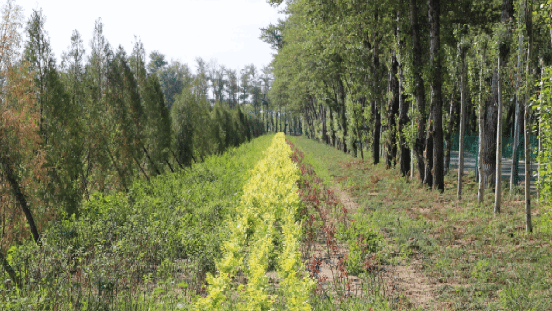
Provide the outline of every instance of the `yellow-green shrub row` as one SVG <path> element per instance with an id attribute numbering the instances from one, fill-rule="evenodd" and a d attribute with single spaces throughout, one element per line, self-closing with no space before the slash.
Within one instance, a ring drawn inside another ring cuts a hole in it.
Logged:
<path id="1" fill-rule="evenodd" d="M 278 303 L 286 304 L 286 310 L 310 310 L 308 296 L 313 283 L 306 275 L 300 258 L 299 243 L 301 228 L 300 224 L 295 222 L 294 216 L 300 203 L 296 183 L 300 175 L 295 165 L 290 159 L 291 149 L 286 143 L 283 133 L 275 134 L 271 145 L 265 152 L 265 156 L 255 166 L 250 178 L 246 183 L 236 219 L 228 224 L 230 228 L 230 235 L 223 245 L 223 257 L 217 264 L 218 276 L 207 275 L 209 285 L 207 296 L 198 300 L 195 306 L 200 310 L 270 310 L 277 298 Z M 274 226 L 278 222 L 282 228 L 282 246 L 278 255 L 277 268 L 280 284 L 279 295 L 270 295 L 268 278 L 266 274 L 268 266 L 268 255 L 275 250 L 272 242 L 277 231 Z M 236 286 L 233 279 L 239 271 L 246 276 L 247 284 Z"/>

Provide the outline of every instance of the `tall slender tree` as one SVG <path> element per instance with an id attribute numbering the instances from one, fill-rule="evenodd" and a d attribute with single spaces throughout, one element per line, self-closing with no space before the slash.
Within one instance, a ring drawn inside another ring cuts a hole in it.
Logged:
<path id="1" fill-rule="evenodd" d="M 425 122 L 426 118 L 425 107 L 425 91 L 424 82 L 422 76 L 422 64 L 420 61 L 422 58 L 421 33 L 421 26 L 418 19 L 419 17 L 418 9 L 420 0 L 410 0 L 410 24 L 412 43 L 412 73 L 414 81 L 414 97 L 416 102 L 417 114 L 416 122 L 417 124 L 417 129 L 416 140 L 413 148 L 416 156 L 416 160 L 419 174 L 420 182 L 423 182 L 425 174 L 424 150 L 425 132 Z"/>
<path id="2" fill-rule="evenodd" d="M 430 35 L 430 51 L 431 73 L 430 77 L 431 93 L 431 104 L 433 144 L 433 167 L 432 171 L 433 179 L 433 187 L 442 192 L 444 191 L 443 142 L 442 115 L 442 88 L 441 57 L 440 22 L 440 0 L 428 0 L 428 8 Z"/>

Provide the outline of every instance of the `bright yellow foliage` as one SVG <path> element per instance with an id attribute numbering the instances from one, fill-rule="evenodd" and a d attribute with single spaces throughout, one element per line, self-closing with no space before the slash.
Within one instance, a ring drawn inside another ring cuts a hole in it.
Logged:
<path id="1" fill-rule="evenodd" d="M 279 133 L 274 136 L 271 146 L 265 152 L 263 159 L 256 164 L 250 178 L 245 184 L 240 206 L 238 208 L 236 220 L 229 224 L 231 233 L 223 245 L 223 257 L 217 264 L 218 273 L 216 277 L 208 275 L 209 291 L 207 297 L 198 300 L 195 306 L 197 310 L 220 310 L 230 308 L 238 310 L 271 310 L 277 296 L 270 295 L 268 277 L 266 276 L 269 254 L 275 251 L 272 242 L 276 233 L 275 222 L 282 226 L 282 246 L 278 256 L 277 267 L 280 285 L 278 301 L 285 303 L 288 310 L 311 310 L 308 300 L 309 293 L 314 283 L 306 275 L 300 258 L 299 241 L 301 233 L 301 224 L 294 221 L 300 201 L 297 190 L 296 182 L 299 178 L 299 171 L 289 157 L 292 149 L 286 144 L 284 133 Z M 240 270 L 247 278 L 247 284 L 238 286 L 234 285 L 232 278 Z"/>

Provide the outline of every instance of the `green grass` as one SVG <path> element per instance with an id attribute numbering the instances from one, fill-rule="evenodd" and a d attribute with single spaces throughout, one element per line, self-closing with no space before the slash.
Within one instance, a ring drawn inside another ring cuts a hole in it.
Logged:
<path id="1" fill-rule="evenodd" d="M 456 200 L 456 170 L 445 177 L 445 192 L 441 194 L 421 186 L 418 181 L 400 177 L 398 169 L 385 169 L 384 164 L 373 165 L 369 160 L 363 161 L 345 154 L 333 148 L 301 137 L 293 138 L 295 145 L 305 152 L 305 158 L 310 159 L 317 174 L 324 177 L 326 184 L 336 183 L 350 194 L 360 206 L 353 217 L 367 226 L 376 228 L 385 238 L 385 245 L 378 254 L 384 263 L 392 264 L 397 260 L 422 260 L 421 272 L 433 283 L 429 309 L 442 310 L 543 310 L 552 307 L 552 253 L 550 247 L 550 228 L 539 227 L 541 208 L 533 206 L 535 233 L 529 234 L 524 231 L 524 212 L 523 197 L 518 193 L 503 195 L 502 213 L 495 216 L 493 212 L 493 197 L 488 189 L 484 205 L 477 205 L 477 184 L 472 176 L 465 176 L 464 199 L 460 202 Z M 400 292 L 386 297 L 391 301 L 400 297 Z M 414 306 L 406 304 L 406 309 Z"/>

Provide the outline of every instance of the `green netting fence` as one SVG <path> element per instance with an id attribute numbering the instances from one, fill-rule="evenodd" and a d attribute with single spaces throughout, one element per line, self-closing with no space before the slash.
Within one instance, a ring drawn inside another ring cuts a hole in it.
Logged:
<path id="1" fill-rule="evenodd" d="M 478 135 L 464 135 L 464 148 L 466 152 L 472 155 L 475 159 L 475 175 L 477 176 L 479 141 Z M 510 136 L 503 136 L 502 141 L 502 158 L 512 158 L 513 148 L 514 142 L 514 138 Z M 536 161 L 537 156 L 538 144 L 538 139 L 535 135 L 530 135 L 530 143 L 532 151 L 531 161 L 533 162 Z M 519 161 L 525 161 L 524 146 L 524 138 L 520 136 L 517 150 L 518 156 Z M 459 151 L 459 133 L 452 134 L 451 151 Z"/>

